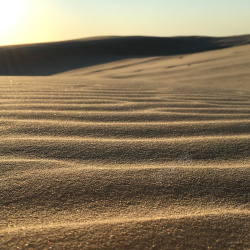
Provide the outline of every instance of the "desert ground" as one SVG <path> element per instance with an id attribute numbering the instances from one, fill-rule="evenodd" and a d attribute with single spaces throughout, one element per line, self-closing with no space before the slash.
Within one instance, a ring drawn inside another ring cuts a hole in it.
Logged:
<path id="1" fill-rule="evenodd" d="M 95 56 L 89 55 L 79 59 L 76 54 L 68 53 L 68 58 L 58 56 L 57 43 L 43 59 L 39 51 L 47 45 L 27 50 L 5 47 L 0 49 L 1 68 L 0 87 L 0 249 L 250 249 L 249 209 L 250 173 L 250 52 L 249 37 L 217 39 L 216 47 L 207 45 L 208 39 L 203 47 L 191 47 L 188 38 L 177 38 L 183 42 L 172 50 L 166 50 L 163 54 L 160 45 L 156 51 L 147 48 L 139 53 L 139 44 L 133 52 L 125 41 L 121 46 L 123 53 L 105 53 L 95 48 Z M 101 47 L 109 38 L 94 40 Z M 21 56 L 29 54 L 30 61 Z"/>

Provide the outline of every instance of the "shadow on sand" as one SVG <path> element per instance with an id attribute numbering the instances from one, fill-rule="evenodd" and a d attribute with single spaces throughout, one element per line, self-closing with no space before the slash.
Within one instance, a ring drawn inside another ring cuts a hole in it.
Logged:
<path id="1" fill-rule="evenodd" d="M 250 43 L 250 35 L 243 35 L 245 36 L 223 37 L 172 37 L 168 38 L 154 37 L 103 37 L 86 39 L 51 43 L 23 45 L 8 46 L 0 47 L 0 75 L 14 75 L 18 76 L 22 75 L 35 76 L 47 76 L 75 69 L 111 62 L 128 58 L 135 58 L 149 56 L 164 56 L 186 54 L 207 51 L 248 44 Z"/>

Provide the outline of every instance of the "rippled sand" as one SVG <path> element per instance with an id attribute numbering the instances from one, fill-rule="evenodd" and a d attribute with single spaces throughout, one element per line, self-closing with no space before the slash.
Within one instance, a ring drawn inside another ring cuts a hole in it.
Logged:
<path id="1" fill-rule="evenodd" d="M 0 77 L 0 220 L 1 249 L 131 249 L 250 249 L 249 226 L 250 152 L 250 45 L 181 56 L 128 59 L 75 70 L 48 77 Z"/>

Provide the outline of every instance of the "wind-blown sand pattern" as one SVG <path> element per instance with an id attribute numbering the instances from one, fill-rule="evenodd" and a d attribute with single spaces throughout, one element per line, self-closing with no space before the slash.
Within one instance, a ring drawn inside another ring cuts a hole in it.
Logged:
<path id="1" fill-rule="evenodd" d="M 129 58 L 72 70 L 53 76 L 0 76 L 0 188 L 1 249 L 189 249 L 250 249 L 249 224 L 250 154 L 250 44 L 226 49 L 182 55 Z"/>

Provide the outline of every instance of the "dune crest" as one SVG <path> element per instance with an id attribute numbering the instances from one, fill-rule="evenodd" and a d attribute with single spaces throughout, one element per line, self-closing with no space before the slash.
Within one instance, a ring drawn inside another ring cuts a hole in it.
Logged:
<path id="1" fill-rule="evenodd" d="M 250 35 L 241 35 L 243 36 L 221 37 L 201 37 L 197 36 L 185 37 L 145 37 L 141 36 L 121 37 L 98 37 L 60 42 L 38 44 L 16 45 L 0 47 L 0 75 L 33 76 L 46 76 L 64 72 L 66 71 L 114 62 L 118 62 L 125 59 L 145 58 L 155 56 L 170 56 L 187 54 L 215 50 L 250 44 Z"/>

